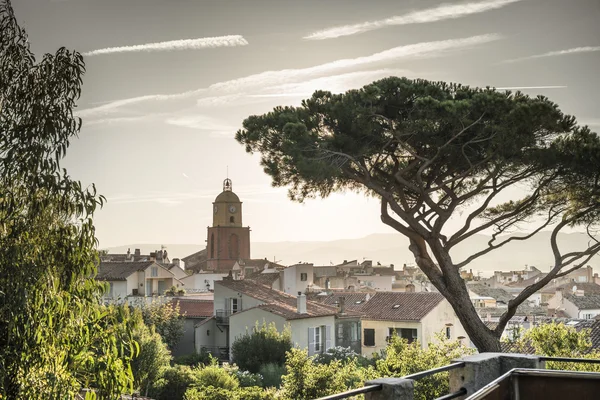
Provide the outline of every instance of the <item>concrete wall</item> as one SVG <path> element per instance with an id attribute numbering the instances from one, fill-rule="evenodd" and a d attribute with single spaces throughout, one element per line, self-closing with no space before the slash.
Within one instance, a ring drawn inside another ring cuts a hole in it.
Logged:
<path id="1" fill-rule="evenodd" d="M 239 296 L 237 291 L 232 290 L 221 285 L 217 282 L 215 285 L 214 294 L 214 310 L 224 310 L 226 306 L 225 298 L 237 298 L 241 300 L 241 311 L 264 303 L 244 294 Z"/>
<path id="2" fill-rule="evenodd" d="M 183 335 L 173 350 L 172 353 L 173 356 L 181 356 L 191 354 L 196 351 L 195 344 L 195 325 L 199 323 L 203 319 L 190 318 L 186 318 L 184 322 Z"/>
<path id="3" fill-rule="evenodd" d="M 362 355 L 367 356 L 371 356 L 373 353 L 378 352 L 377 353 L 386 348 L 387 344 L 387 338 L 389 335 L 389 328 L 402 328 L 417 329 L 417 334 L 418 340 L 422 342 L 422 327 L 420 322 L 408 322 L 386 321 L 382 321 L 368 320 L 366 316 L 362 321 L 362 330 L 361 334 L 362 340 L 361 345 Z M 375 329 L 375 346 L 364 346 L 364 331 L 367 329 Z"/>
<path id="4" fill-rule="evenodd" d="M 283 286 L 282 290 L 288 294 L 297 295 L 298 292 L 305 292 L 309 284 L 313 283 L 313 264 L 299 264 L 288 267 L 283 272 L 283 281 L 282 279 Z M 306 281 L 301 280 L 301 274 L 306 274 Z"/>
<path id="5" fill-rule="evenodd" d="M 222 280 L 228 274 L 224 273 L 195 273 L 184 278 L 180 281 L 185 285 L 184 288 L 187 289 L 206 289 L 207 281 L 209 286 L 209 290 L 214 290 L 214 282 Z"/>
<path id="6" fill-rule="evenodd" d="M 255 308 L 244 312 L 234 314 L 230 317 L 229 336 L 230 345 L 233 344 L 236 339 L 242 336 L 247 332 L 252 332 L 256 324 L 262 325 L 264 321 L 267 325 L 273 322 L 279 332 L 283 331 L 286 322 L 284 318 L 259 308 Z"/>
<path id="7" fill-rule="evenodd" d="M 580 310 L 578 314 L 578 318 L 583 319 L 591 319 L 598 315 L 600 315 L 600 309 L 588 309 L 586 310 Z"/>
<path id="8" fill-rule="evenodd" d="M 222 347 L 227 346 L 227 330 L 223 327 L 217 327 L 215 319 L 214 318 L 195 327 L 195 343 L 196 351 L 199 352 L 202 346 L 215 347 Z"/>
<path id="9" fill-rule="evenodd" d="M 308 334 L 308 329 L 320 326 L 329 326 L 331 331 L 331 346 L 335 348 L 335 334 L 334 330 L 335 324 L 335 316 L 326 316 L 324 317 L 318 317 L 299 319 L 291 320 L 289 321 L 292 333 L 292 342 L 297 346 L 301 348 L 308 348 L 309 341 Z"/>
<path id="10" fill-rule="evenodd" d="M 451 306 L 447 300 L 443 300 L 429 313 L 421 320 L 422 328 L 422 336 L 418 336 L 424 348 L 431 342 L 437 342 L 436 334 L 442 331 L 445 336 L 446 332 L 447 324 L 451 324 L 450 329 L 450 339 L 454 340 L 464 336 L 463 344 L 467 345 L 471 344 L 467 334 Z"/>
<path id="11" fill-rule="evenodd" d="M 372 288 L 378 291 L 392 291 L 392 285 L 395 279 L 393 276 L 383 275 L 385 276 L 368 275 L 363 276 L 357 276 L 359 284 Z"/>

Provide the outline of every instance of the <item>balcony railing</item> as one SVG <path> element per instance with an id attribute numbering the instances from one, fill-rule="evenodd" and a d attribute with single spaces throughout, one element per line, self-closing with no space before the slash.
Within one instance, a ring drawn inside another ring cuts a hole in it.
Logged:
<path id="1" fill-rule="evenodd" d="M 382 384 L 372 384 L 367 386 L 328 396 L 321 398 L 317 400 L 336 400 L 349 398 L 361 394 L 380 391 L 384 388 Z M 465 363 L 463 362 L 456 362 L 448 365 L 433 369 L 420 372 L 402 377 L 401 379 L 410 380 L 416 380 L 442 372 L 464 367 Z M 453 393 L 441 397 L 435 400 L 448 400 L 456 398 L 466 394 L 466 390 L 462 388 L 461 389 Z"/>
<path id="2" fill-rule="evenodd" d="M 596 399 L 600 390 L 600 373 L 553 370 L 544 369 L 546 361 L 557 362 L 600 364 L 600 359 L 562 358 L 503 353 L 484 353 L 471 356 L 445 366 L 405 376 L 401 378 L 385 378 L 367 382 L 363 387 L 321 398 L 317 400 L 331 400 L 344 399 L 363 394 L 366 400 L 413 400 L 414 381 L 442 372 L 451 371 L 449 379 L 451 392 L 434 400 L 448 400 L 460 397 L 466 400 L 527 399 L 541 398 L 548 400 L 569 398 L 586 399 Z"/>
<path id="3" fill-rule="evenodd" d="M 216 314 L 215 316 L 217 324 L 228 325 L 229 325 L 229 317 L 233 314 L 237 312 L 237 309 L 236 311 L 221 309 L 217 310 L 216 309 Z"/>
<path id="4" fill-rule="evenodd" d="M 229 361 L 229 348 L 226 346 L 201 346 L 200 350 L 201 352 L 205 352 L 210 354 L 214 357 L 221 361 Z"/>

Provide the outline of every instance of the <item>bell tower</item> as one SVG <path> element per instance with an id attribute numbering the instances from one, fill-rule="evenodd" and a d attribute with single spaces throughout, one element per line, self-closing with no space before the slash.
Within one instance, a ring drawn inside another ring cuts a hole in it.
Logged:
<path id="1" fill-rule="evenodd" d="M 232 180 L 228 178 L 223 181 L 223 190 L 215 199 L 213 203 L 213 223 L 211 227 L 208 227 L 207 242 L 207 269 L 220 272 L 225 272 L 230 271 L 237 260 L 250 258 L 250 228 L 242 226 L 242 203 L 237 195 L 232 191 Z"/>

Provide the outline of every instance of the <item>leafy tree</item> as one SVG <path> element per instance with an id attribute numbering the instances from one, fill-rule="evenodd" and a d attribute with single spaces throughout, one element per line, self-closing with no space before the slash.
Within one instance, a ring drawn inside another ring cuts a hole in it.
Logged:
<path id="1" fill-rule="evenodd" d="M 72 399 L 83 388 L 93 389 L 86 397 L 114 398 L 132 388 L 133 381 L 129 363 L 136 350 L 131 334 L 130 316 L 124 308 L 100 306 L 100 299 L 107 286 L 92 279 L 96 271 L 97 253 L 92 216 L 97 207 L 103 204 L 103 197 L 98 197 L 94 186 L 86 188 L 72 179 L 60 165 L 71 139 L 78 134 L 81 121 L 72 114 L 81 91 L 82 79 L 85 69 L 81 54 L 61 48 L 54 54 L 46 54 L 38 62 L 30 49 L 26 33 L 18 24 L 9 0 L 0 0 L 0 249 L 0 393 L 0 397 L 10 399 Z"/>
<path id="2" fill-rule="evenodd" d="M 215 362 L 205 367 L 201 367 L 195 370 L 196 374 L 196 377 L 194 386 L 199 387 L 207 387 L 211 386 L 216 388 L 220 388 L 228 390 L 232 390 L 239 387 L 239 382 L 235 376 L 230 374 L 225 368 L 220 368 L 215 358 Z"/>
<path id="3" fill-rule="evenodd" d="M 294 348 L 287 353 L 286 368 L 287 374 L 282 377 L 283 382 L 282 387 L 282 395 L 284 399 L 293 399 L 304 400 L 313 399 L 338 393 L 361 386 L 365 379 L 364 370 L 353 360 L 349 362 L 344 362 L 335 360 L 328 364 L 322 364 L 315 362 L 314 357 L 309 357 L 307 351 Z"/>
<path id="4" fill-rule="evenodd" d="M 536 326 L 526 331 L 519 339 L 506 341 L 511 344 L 511 350 L 526 353 L 530 353 L 532 349 L 534 354 L 555 357 L 600 359 L 600 351 L 592 348 L 592 344 L 590 336 L 590 329 L 584 329 L 577 331 L 575 327 L 566 325 L 562 323 L 550 323 Z M 600 366 L 596 364 L 557 362 L 550 361 L 546 363 L 546 368 L 552 369 L 600 372 Z"/>
<path id="5" fill-rule="evenodd" d="M 385 357 L 377 360 L 374 375 L 381 377 L 394 377 L 403 376 L 447 365 L 454 359 L 473 353 L 473 349 L 463 346 L 459 341 L 447 339 L 443 333 L 438 333 L 436 337 L 436 341 L 432 341 L 425 350 L 417 340 L 409 344 L 407 340 L 394 334 L 386 348 Z M 427 399 L 436 398 L 449 392 L 448 373 L 446 372 L 423 378 L 415 382 L 415 399 Z"/>
<path id="6" fill-rule="evenodd" d="M 474 344 L 481 351 L 500 351 L 500 335 L 519 305 L 553 279 L 564 275 L 581 266 L 600 250 L 600 241 L 597 236 L 600 211 L 600 138 L 586 127 L 577 127 L 574 117 L 563 114 L 556 105 L 545 97 L 531 98 L 521 93 L 501 92 L 489 88 L 479 89 L 460 85 L 392 77 L 343 94 L 317 91 L 299 107 L 278 107 L 266 114 L 247 118 L 235 137 L 248 151 L 262 153 L 261 164 L 276 186 L 290 186 L 289 197 L 297 201 L 345 190 L 363 191 L 381 200 L 381 221 L 409 239 L 409 247 L 419 268 L 450 303 Z M 460 270 L 476 259 L 513 241 L 526 240 L 544 229 L 551 230 L 549 245 L 554 260 L 550 272 L 510 301 L 496 328 L 491 330 L 482 322 L 470 300 Z M 563 252 L 557 238 L 560 231 L 574 226 L 585 228 L 590 237 L 590 245 L 577 251 Z M 464 260 L 454 260 L 451 250 L 477 233 L 493 231 L 487 247 L 475 250 Z M 460 217 L 461 226 L 454 231 L 448 224 L 452 217 Z M 523 224 L 528 224 L 529 233 L 515 233 Z M 493 206 L 496 202 L 507 198 L 512 200 Z"/>
<path id="7" fill-rule="evenodd" d="M 178 365 L 174 365 L 173 367 L 165 369 L 162 374 L 160 379 L 151 386 L 149 392 L 149 396 L 158 400 L 179 400 L 183 399 L 186 390 L 196 383 L 196 371 L 188 366 Z"/>
<path id="8" fill-rule="evenodd" d="M 232 346 L 232 356 L 233 360 L 242 370 L 246 370 L 253 373 L 258 373 L 263 365 L 270 363 L 274 363 L 278 365 L 284 365 L 286 358 L 286 352 L 292 349 L 291 333 L 288 327 L 281 333 L 278 332 L 274 323 L 268 325 L 264 323 L 260 327 L 257 322 L 255 329 L 251 332 L 247 332 L 242 336 L 235 340 Z"/>
<path id="9" fill-rule="evenodd" d="M 161 337 L 154 329 L 154 327 L 148 327 L 141 321 L 136 327 L 134 333 L 134 340 L 138 343 L 140 350 L 136 358 L 133 359 L 131 365 L 133 373 L 135 387 L 147 396 L 151 385 L 160 378 L 164 370 L 170 367 L 171 354 Z"/>
<path id="10" fill-rule="evenodd" d="M 180 314 L 179 303 L 166 303 L 162 304 L 154 301 L 141 307 L 143 320 L 146 325 L 154 327 L 168 347 L 171 351 L 175 347 L 183 335 L 185 317 Z"/>
<path id="11" fill-rule="evenodd" d="M 210 353 L 206 349 L 202 348 L 200 353 L 196 353 L 196 352 L 181 356 L 175 357 L 174 362 L 176 364 L 183 365 L 187 365 L 193 367 L 203 364 L 205 365 L 210 363 L 211 357 Z"/>
<path id="12" fill-rule="evenodd" d="M 260 367 L 259 373 L 262 377 L 262 386 L 266 388 L 272 387 L 273 388 L 280 388 L 282 381 L 282 377 L 286 372 L 286 366 L 273 363 L 267 363 Z"/>

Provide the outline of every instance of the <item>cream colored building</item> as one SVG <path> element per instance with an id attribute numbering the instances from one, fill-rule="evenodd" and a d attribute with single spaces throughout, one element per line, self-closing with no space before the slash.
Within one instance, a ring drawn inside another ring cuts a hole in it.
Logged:
<path id="1" fill-rule="evenodd" d="M 178 287 L 183 287 L 183 283 L 175 277 L 173 273 L 161 265 L 153 261 L 147 261 L 145 262 L 101 262 L 98 268 L 98 273 L 96 279 L 109 283 L 109 291 L 104 296 L 105 300 L 120 302 L 124 301 L 129 297 L 147 296 L 147 297 L 163 295 L 165 291 L 169 289 L 173 286 Z"/>

